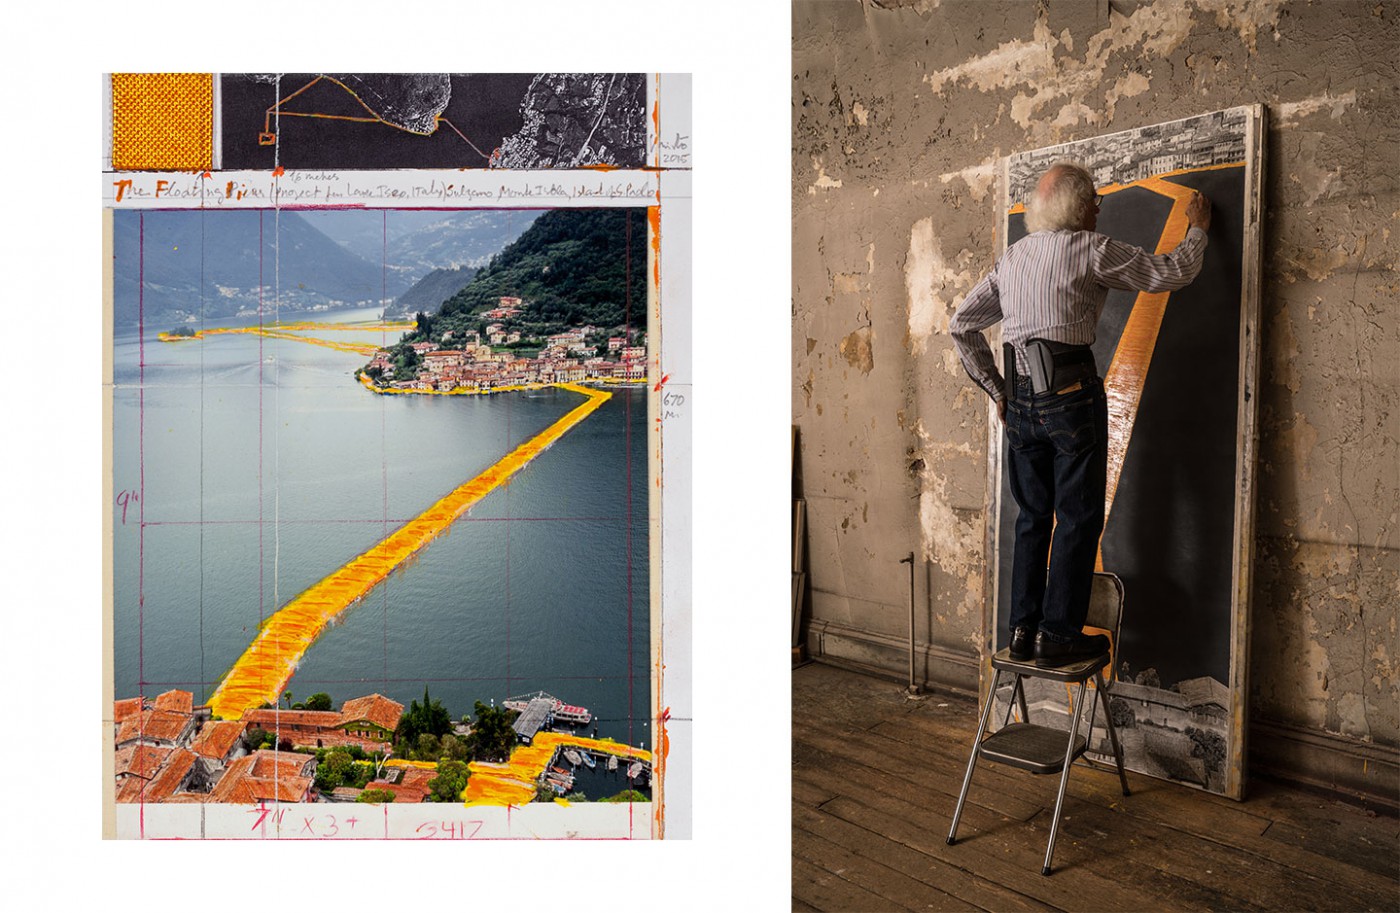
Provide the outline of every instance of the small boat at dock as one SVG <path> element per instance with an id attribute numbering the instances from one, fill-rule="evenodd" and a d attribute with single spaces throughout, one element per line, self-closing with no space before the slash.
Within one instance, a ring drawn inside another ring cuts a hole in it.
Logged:
<path id="1" fill-rule="evenodd" d="M 541 701 L 547 705 L 555 722 L 573 726 L 587 725 L 592 719 L 591 713 L 584 707 L 566 704 L 557 698 L 543 691 L 507 698 L 503 703 L 506 708 L 524 713 L 532 701 Z"/>
<path id="2" fill-rule="evenodd" d="M 571 748 L 563 749 L 563 755 L 568 762 L 575 767 L 581 766 L 582 762 L 579 752 Z"/>

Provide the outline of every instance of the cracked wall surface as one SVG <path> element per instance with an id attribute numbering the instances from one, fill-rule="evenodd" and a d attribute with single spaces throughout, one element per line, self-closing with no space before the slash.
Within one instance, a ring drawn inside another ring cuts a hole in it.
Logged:
<path id="1" fill-rule="evenodd" d="M 992 263 L 997 239 L 996 164 L 1008 153 L 1255 102 L 1267 106 L 1256 516 L 1253 577 L 1250 713 L 1256 718 L 1392 747 L 1400 744 L 1397 607 L 1400 602 L 1400 315 L 1395 228 L 1400 209 L 1400 3 L 1257 0 L 972 2 L 953 0 L 798 0 L 793 12 L 793 415 L 802 435 L 802 478 L 808 509 L 812 617 L 890 641 L 907 636 L 910 578 L 898 559 L 917 552 L 916 640 L 974 661 L 981 642 L 986 566 L 987 406 L 962 370 L 947 332 L 949 316 Z M 892 652 L 866 658 L 897 670 L 905 660 Z"/>

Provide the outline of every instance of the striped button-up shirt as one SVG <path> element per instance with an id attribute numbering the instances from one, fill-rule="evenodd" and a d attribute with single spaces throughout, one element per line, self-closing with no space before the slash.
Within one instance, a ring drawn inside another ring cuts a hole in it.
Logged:
<path id="1" fill-rule="evenodd" d="M 1067 344 L 1092 344 L 1109 289 L 1160 292 L 1174 291 L 1188 285 L 1200 271 L 1207 239 L 1206 231 L 1192 226 L 1184 240 L 1169 254 L 1155 255 L 1093 231 L 1035 231 L 1009 247 L 992 270 L 966 297 L 950 322 L 950 330 L 963 365 L 974 381 L 996 400 L 1004 398 L 1003 380 L 982 330 L 1003 320 L 1003 339 L 1016 347 L 1018 374 L 1027 372 L 1023 348 L 1029 339 L 1042 338 Z"/>

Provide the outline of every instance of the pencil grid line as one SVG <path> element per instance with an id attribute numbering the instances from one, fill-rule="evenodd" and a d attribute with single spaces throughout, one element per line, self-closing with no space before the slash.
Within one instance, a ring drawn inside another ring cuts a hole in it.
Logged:
<path id="1" fill-rule="evenodd" d="M 381 539 L 388 537 L 388 482 L 387 459 L 387 399 L 380 396 L 382 473 L 383 485 L 382 531 Z M 388 579 L 381 593 L 382 616 L 382 691 L 388 691 L 389 676 L 388 667 Z M 387 246 L 388 210 L 384 210 L 381 219 L 381 304 L 387 296 Z M 388 332 L 386 328 L 382 333 L 382 348 L 387 348 Z"/>
<path id="2" fill-rule="evenodd" d="M 504 485 L 505 540 L 504 559 L 504 603 L 505 625 L 505 685 L 506 697 L 510 696 L 512 690 L 511 621 L 511 584 L 512 526 L 510 519 L 513 507 L 512 498 L 513 478 Z M 506 399 L 506 449 L 508 453 L 514 446 L 514 431 L 513 427 L 514 397 Z"/>
<path id="3" fill-rule="evenodd" d="M 630 395 L 624 405 L 625 425 L 624 445 L 626 482 L 625 487 L 625 512 L 627 519 L 625 543 L 626 557 L 627 639 L 628 710 L 628 744 L 634 743 L 634 686 L 632 596 L 632 494 L 631 399 Z M 631 241 L 632 209 L 626 211 L 625 220 L 624 321 L 624 339 L 630 344 L 631 338 Z M 634 835 L 633 809 L 629 802 L 628 829 L 629 837 Z"/>

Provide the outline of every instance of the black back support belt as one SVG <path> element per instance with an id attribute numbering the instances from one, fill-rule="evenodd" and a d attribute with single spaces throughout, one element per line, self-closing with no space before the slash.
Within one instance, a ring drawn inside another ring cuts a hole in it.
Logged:
<path id="1" fill-rule="evenodd" d="M 1057 391 L 1078 381 L 1098 374 L 1091 346 L 1070 344 L 1032 337 L 1023 349 L 1029 369 L 1032 390 L 1037 395 Z M 1004 370 L 1007 398 L 1013 397 L 1017 371 L 1014 345 L 1004 343 Z"/>

